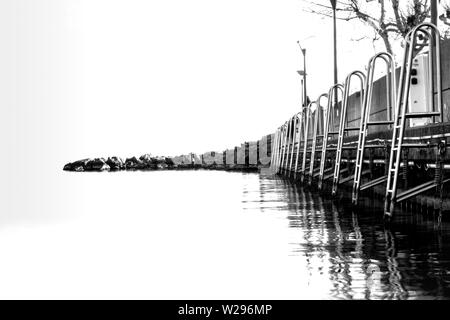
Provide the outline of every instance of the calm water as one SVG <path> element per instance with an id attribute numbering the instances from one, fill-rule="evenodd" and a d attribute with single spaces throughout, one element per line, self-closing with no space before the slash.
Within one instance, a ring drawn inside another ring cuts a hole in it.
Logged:
<path id="1" fill-rule="evenodd" d="M 379 209 L 374 205 L 355 213 L 342 201 L 332 201 L 296 187 L 280 179 L 254 174 L 231 173 L 215 171 L 167 171 L 163 172 L 74 173 L 58 172 L 44 184 L 29 185 L 21 194 L 12 189 L 8 202 L 3 204 L 0 220 L 0 298 L 112 298 L 177 299 L 430 299 L 450 297 L 450 230 L 448 222 L 439 224 L 431 217 L 410 214 L 401 216 L 391 226 L 384 226 Z"/>

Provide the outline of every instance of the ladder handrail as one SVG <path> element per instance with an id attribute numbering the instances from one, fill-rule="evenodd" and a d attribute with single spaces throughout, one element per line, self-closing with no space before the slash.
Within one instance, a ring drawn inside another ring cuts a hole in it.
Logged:
<path id="1" fill-rule="evenodd" d="M 286 174 L 287 173 L 289 161 L 289 153 L 291 149 L 291 145 L 292 129 L 292 125 L 294 117 L 291 117 L 288 121 L 288 129 L 286 137 L 286 155 L 284 161 L 284 168 L 283 166 L 284 174 Z"/>
<path id="2" fill-rule="evenodd" d="M 279 171 L 279 161 L 281 156 L 282 140 L 282 131 L 283 129 L 281 125 L 279 128 L 279 133 L 277 141 L 277 148 L 276 165 L 276 173 L 280 172 Z"/>
<path id="3" fill-rule="evenodd" d="M 288 120 L 289 124 L 288 138 L 287 141 L 288 142 L 287 149 L 285 165 L 285 174 L 286 172 L 287 174 L 290 169 L 290 159 L 292 158 L 290 154 L 292 154 L 291 149 L 291 147 L 293 151 L 294 145 L 294 141 L 295 131 L 294 133 L 296 123 L 297 122 L 293 119 L 297 117 L 294 115 Z"/>
<path id="4" fill-rule="evenodd" d="M 408 102 L 411 82 L 410 83 L 414 53 L 419 31 L 429 35 L 428 44 L 423 46 L 418 52 L 422 51 L 423 47 L 427 46 L 430 48 L 429 55 L 430 67 L 436 66 L 437 107 L 433 102 L 433 111 L 439 110 L 441 122 L 444 122 L 442 100 L 442 87 L 440 45 L 440 33 L 437 27 L 431 23 L 425 22 L 415 27 L 406 37 L 405 56 L 403 63 L 401 72 L 399 93 L 397 98 L 396 111 L 396 118 L 394 124 L 392 140 L 392 145 L 389 164 L 388 179 L 386 190 L 385 209 L 385 216 L 392 216 L 394 210 L 397 195 L 398 171 L 400 165 L 402 146 L 405 130 L 407 110 L 409 107 Z M 434 101 L 434 68 L 430 69 L 431 91 L 431 95 Z M 397 142 L 397 129 L 399 130 L 398 135 L 398 145 Z"/>
<path id="5" fill-rule="evenodd" d="M 280 132 L 280 128 L 277 128 L 275 132 L 274 140 L 273 153 L 274 151 L 273 156 L 271 160 L 271 166 L 273 170 L 274 173 L 276 173 L 277 167 L 278 145 L 279 147 L 278 143 Z"/>
<path id="6" fill-rule="evenodd" d="M 295 164 L 294 171 L 294 179 L 297 177 L 298 167 L 299 162 L 300 150 L 302 138 L 302 127 L 304 119 L 303 120 L 304 110 L 305 107 L 302 107 L 300 112 L 299 112 L 295 115 L 298 117 L 299 125 L 298 135 L 297 142 L 297 148 Z"/>
<path id="7" fill-rule="evenodd" d="M 292 151 L 290 156 L 289 171 L 291 174 L 293 170 L 293 162 L 295 147 L 297 132 L 298 131 L 297 128 L 298 125 L 300 120 L 299 120 L 298 116 L 300 112 L 299 112 L 292 117 L 294 125 L 292 139 Z"/>
<path id="8" fill-rule="evenodd" d="M 278 167 L 278 161 L 280 141 L 281 129 L 281 127 L 278 127 L 275 133 L 274 140 L 274 144 L 272 149 L 274 150 L 273 152 L 273 156 L 271 160 L 271 167 L 272 167 L 274 172 L 277 173 Z"/>
<path id="9" fill-rule="evenodd" d="M 387 106 L 387 120 L 391 122 L 394 118 L 394 115 L 392 114 L 395 109 L 397 84 L 396 69 L 396 65 L 394 56 L 387 52 L 381 52 L 372 57 L 369 61 L 367 75 L 367 82 L 368 84 L 367 89 L 368 93 L 365 108 L 373 106 L 372 105 L 374 77 L 374 72 L 377 60 L 380 59 L 384 60 L 386 64 L 386 85 L 387 91 L 386 89 L 387 100 L 386 98 Z M 365 122 L 369 121 L 370 116 L 370 112 L 366 112 L 366 117 Z M 389 108 L 391 109 L 389 113 Z"/>
<path id="10" fill-rule="evenodd" d="M 337 187 L 339 182 L 340 174 L 340 168 L 344 135 L 346 131 L 346 127 L 348 124 L 347 112 L 349 103 L 350 95 L 350 87 L 353 76 L 359 79 L 361 88 L 360 95 L 360 103 L 361 109 L 364 108 L 365 101 L 366 97 L 365 93 L 366 91 L 366 76 L 362 71 L 356 70 L 347 75 L 344 85 L 344 93 L 342 105 L 341 109 L 339 131 L 338 140 L 334 170 L 332 191 L 332 195 L 335 196 L 337 192 Z M 362 117 L 360 121 L 362 123 Z"/>
<path id="11" fill-rule="evenodd" d="M 282 135 L 281 148 L 280 153 L 281 151 L 279 167 L 279 172 L 282 172 L 283 166 L 284 156 L 286 148 L 286 141 L 287 133 L 286 135 L 287 127 L 287 122 L 288 124 L 287 120 L 284 125 L 282 127 Z"/>
<path id="12" fill-rule="evenodd" d="M 386 115 L 387 121 L 392 121 L 396 116 L 392 114 L 395 110 L 397 84 L 396 69 L 396 65 L 394 56 L 387 52 L 380 52 L 372 57 L 369 61 L 367 69 L 367 76 L 365 100 L 361 113 L 360 129 L 359 133 L 357 155 L 356 159 L 355 172 L 352 191 L 352 200 L 353 204 L 357 204 L 361 185 L 362 166 L 363 166 L 366 139 L 368 132 L 368 124 L 370 121 L 370 115 L 372 106 L 372 102 L 375 70 L 377 60 L 383 60 L 386 65 Z"/>
<path id="13" fill-rule="evenodd" d="M 292 117 L 287 121 L 288 123 L 286 135 L 286 147 L 285 158 L 283 163 L 283 167 L 284 173 L 285 175 L 288 169 L 289 154 L 291 146 L 291 142 L 292 130 L 292 121 L 294 117 Z"/>
<path id="14" fill-rule="evenodd" d="M 284 130 L 283 126 L 280 126 L 279 130 L 279 134 L 277 148 L 276 168 L 276 173 L 279 173 L 280 167 L 280 162 L 282 150 L 283 134 L 283 130 Z"/>
<path id="15" fill-rule="evenodd" d="M 274 167 L 274 163 L 276 148 L 276 141 L 278 137 L 278 128 L 277 128 L 274 134 L 274 138 L 275 139 L 271 140 L 271 158 L 270 167 L 273 171 Z"/>
<path id="16" fill-rule="evenodd" d="M 344 88 L 342 84 L 334 84 L 330 89 L 328 95 L 328 101 L 326 119 L 325 123 L 323 143 L 322 148 L 320 168 L 319 176 L 318 185 L 319 190 L 322 190 L 322 186 L 326 156 L 330 122 L 334 123 L 334 109 L 338 107 L 338 103 L 334 104 L 333 101 L 334 100 L 338 101 L 338 96 L 337 92 L 340 91 L 342 96 L 344 95 Z"/>
<path id="17" fill-rule="evenodd" d="M 286 124 L 287 123 L 283 124 L 281 128 L 280 141 L 280 153 L 278 161 L 278 173 L 279 173 L 281 169 L 283 156 L 285 144 L 285 138 L 286 128 Z"/>
<path id="18" fill-rule="evenodd" d="M 304 136 L 303 157 L 302 161 L 301 178 L 302 183 L 306 172 L 307 149 L 308 147 L 308 140 L 310 121 L 310 119 L 312 116 L 311 106 L 316 105 L 316 110 L 317 108 L 318 110 L 316 101 L 311 101 L 306 108 L 305 115 L 305 121 Z"/>
<path id="19" fill-rule="evenodd" d="M 322 129 L 324 132 L 326 117 L 327 117 L 326 112 L 327 112 L 326 107 L 322 107 L 321 105 L 321 101 L 324 97 L 328 99 L 328 93 L 323 93 L 317 98 L 316 102 L 316 106 L 314 123 L 314 127 L 313 131 L 314 133 L 311 152 L 310 164 L 309 175 L 309 179 L 308 184 L 311 185 L 312 183 L 314 172 L 314 168 L 315 156 L 317 144 L 317 136 L 319 128 L 318 124 L 319 124 L 320 115 L 319 111 L 322 111 L 323 116 L 322 119 L 323 123 L 322 124 Z"/>

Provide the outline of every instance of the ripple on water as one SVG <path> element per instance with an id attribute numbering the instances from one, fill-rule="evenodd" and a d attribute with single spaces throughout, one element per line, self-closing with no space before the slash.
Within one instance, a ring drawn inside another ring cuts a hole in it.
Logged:
<path id="1" fill-rule="evenodd" d="M 374 200 L 371 207 L 366 207 L 358 210 L 354 209 L 344 201 L 337 201 L 322 197 L 316 192 L 307 190 L 279 178 L 262 177 L 258 191 L 259 195 L 248 193 L 260 198 L 254 203 L 244 197 L 244 208 L 254 210 L 273 210 L 286 219 L 286 226 L 289 230 L 291 255 L 305 260 L 308 277 L 315 278 L 320 275 L 330 289 L 328 297 L 339 299 L 450 299 L 450 224 L 442 223 L 436 228 L 437 221 L 431 217 L 407 217 L 404 212 L 398 220 L 386 227 L 381 219 L 383 209 Z"/>

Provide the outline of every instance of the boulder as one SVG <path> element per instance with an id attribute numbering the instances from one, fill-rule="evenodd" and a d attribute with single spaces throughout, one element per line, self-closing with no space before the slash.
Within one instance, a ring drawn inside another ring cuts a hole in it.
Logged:
<path id="1" fill-rule="evenodd" d="M 68 171 L 76 171 L 78 172 L 85 171 L 85 167 L 88 162 L 92 160 L 90 159 L 82 159 L 84 160 L 80 160 L 70 163 L 66 164 L 63 169 L 63 170 Z"/>
<path id="2" fill-rule="evenodd" d="M 127 170 L 135 170 L 146 169 L 147 166 L 146 165 L 142 160 L 135 158 L 137 157 L 133 157 L 131 158 L 127 158 L 125 162 L 125 166 Z"/>
<path id="3" fill-rule="evenodd" d="M 155 157 L 148 154 L 144 154 L 138 158 L 134 157 L 128 158 L 124 161 L 122 158 L 114 156 L 106 158 L 90 158 L 76 161 L 65 165 L 63 170 L 68 171 L 107 171 L 130 170 L 145 170 L 168 169 L 173 169 L 184 166 L 176 165 L 174 159 L 170 157 L 163 157 L 161 156 Z"/>
<path id="4" fill-rule="evenodd" d="M 90 159 L 86 164 L 84 167 L 84 171 L 106 171 L 110 170 L 110 166 L 107 164 L 105 159 L 103 158 L 96 158 L 94 159 Z"/>
<path id="5" fill-rule="evenodd" d="M 140 160 L 144 163 L 145 169 L 152 169 L 150 170 L 156 169 L 157 163 L 158 163 L 157 159 L 153 157 L 149 154 L 145 154 L 145 155 L 140 156 L 139 160 Z"/>
<path id="6" fill-rule="evenodd" d="M 158 169 L 167 169 L 168 167 L 169 166 L 165 163 L 158 163 L 157 166 Z"/>
<path id="7" fill-rule="evenodd" d="M 175 164 L 172 158 L 166 157 L 165 158 L 165 164 L 169 166 L 169 167 L 173 167 Z"/>
<path id="8" fill-rule="evenodd" d="M 72 163 L 68 163 L 64 165 L 63 170 L 66 171 L 75 171 L 73 166 Z"/>
<path id="9" fill-rule="evenodd" d="M 120 170 L 125 169 L 125 165 L 124 160 L 119 157 L 117 157 L 113 156 L 115 157 L 110 157 L 106 160 L 106 164 L 109 165 L 110 169 L 113 170 Z"/>
<path id="10" fill-rule="evenodd" d="M 145 155 L 141 155 L 139 158 L 139 160 L 143 161 L 144 162 L 150 163 L 154 161 L 155 159 L 149 154 L 143 154 Z"/>
<path id="11" fill-rule="evenodd" d="M 153 157 L 154 160 L 156 164 L 166 164 L 165 159 L 166 161 L 166 157 L 160 156 L 156 156 L 158 157 Z"/>

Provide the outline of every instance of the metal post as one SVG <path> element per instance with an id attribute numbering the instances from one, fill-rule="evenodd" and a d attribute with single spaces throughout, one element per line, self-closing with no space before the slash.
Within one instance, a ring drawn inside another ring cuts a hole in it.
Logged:
<path id="1" fill-rule="evenodd" d="M 438 13 L 438 8 L 437 3 L 438 5 L 438 0 L 431 0 L 430 6 L 431 12 L 431 23 L 435 25 L 437 25 Z"/>
<path id="2" fill-rule="evenodd" d="M 438 0 L 431 0 L 430 3 L 430 13 L 431 17 L 430 21 L 433 25 L 437 26 L 438 20 L 438 1 L 441 2 Z M 433 59 L 430 58 L 430 66 L 431 70 L 430 77 L 431 82 L 430 83 L 432 91 L 433 93 L 435 90 L 435 86 L 436 82 L 435 78 L 436 72 L 436 67 L 434 63 L 433 64 Z M 431 41 L 430 50 L 430 57 L 431 57 L 435 56 L 436 46 L 436 41 L 440 41 L 440 39 L 436 39 L 435 35 L 433 33 L 432 36 L 430 40 Z M 434 96 L 433 94 L 431 100 L 433 111 L 437 110 L 436 109 Z M 432 121 L 436 121 L 434 117 Z M 440 120 L 443 121 L 443 119 Z"/>
<path id="3" fill-rule="evenodd" d="M 334 60 L 333 77 L 334 75 L 333 82 L 334 80 L 333 85 L 338 84 L 338 79 L 337 58 L 337 27 L 336 6 L 336 0 L 330 0 L 333 11 L 333 44 Z M 335 98 L 335 105 L 337 105 L 337 98 L 338 100 L 337 93 L 337 88 L 335 88 L 334 96 Z"/>
<path id="4" fill-rule="evenodd" d="M 303 103 L 302 107 L 304 107 L 304 108 L 308 106 L 307 90 L 306 81 L 307 74 L 306 61 L 306 49 L 302 48 L 302 47 L 299 41 L 297 41 L 297 43 L 299 46 L 303 56 L 303 71 L 298 71 L 298 72 L 302 77 L 303 75 Z"/>
<path id="5" fill-rule="evenodd" d="M 308 103 L 307 88 L 307 82 L 306 77 L 307 79 L 306 61 L 306 49 L 303 49 L 302 51 L 303 55 L 304 69 L 304 78 L 303 76 L 304 81 L 303 85 L 304 95 L 304 107 L 307 107 Z"/>

